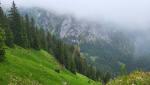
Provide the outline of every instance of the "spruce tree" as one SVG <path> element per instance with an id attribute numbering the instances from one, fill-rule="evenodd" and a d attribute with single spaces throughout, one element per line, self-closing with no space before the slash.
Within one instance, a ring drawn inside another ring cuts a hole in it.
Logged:
<path id="1" fill-rule="evenodd" d="M 50 32 L 47 32 L 46 38 L 47 44 L 47 49 L 49 53 L 54 54 L 54 52 L 55 44 L 53 43 L 54 41 L 53 37 L 51 36 Z"/>
<path id="2" fill-rule="evenodd" d="M 6 39 L 5 40 L 5 44 L 10 47 L 14 47 L 14 39 L 12 31 L 8 26 L 6 29 L 5 27 L 5 33 Z"/>
<path id="3" fill-rule="evenodd" d="M 9 12 L 9 26 L 13 33 L 14 37 L 14 43 L 23 47 L 24 47 L 23 36 L 23 28 L 21 22 L 21 18 L 17 8 L 14 1 L 13 2 L 12 6 Z"/>
<path id="4" fill-rule="evenodd" d="M 4 32 L 0 26 L 0 61 L 2 61 L 3 60 L 5 55 L 4 44 L 4 38 L 5 40 Z"/>
<path id="5" fill-rule="evenodd" d="M 39 41 L 40 43 L 37 33 L 38 35 L 38 28 L 36 27 L 34 28 L 33 41 L 33 48 L 37 50 L 41 49 L 40 48 L 40 44 Z"/>
<path id="6" fill-rule="evenodd" d="M 37 50 L 41 49 L 40 48 L 38 36 L 37 33 L 38 35 L 38 29 L 35 25 L 35 22 L 33 18 L 31 18 L 31 28 L 30 26 L 31 32 L 31 41 L 30 41 L 31 43 L 31 47 Z"/>
<path id="7" fill-rule="evenodd" d="M 31 47 L 31 43 L 32 39 L 31 32 L 32 32 L 29 18 L 28 14 L 26 14 L 25 17 L 25 26 L 27 34 L 28 45 L 27 45 L 29 49 Z"/>
<path id="8" fill-rule="evenodd" d="M 29 43 L 27 35 L 27 30 L 24 17 L 21 17 L 21 23 L 22 29 L 21 27 L 22 31 L 22 35 L 21 40 L 22 38 L 21 42 L 22 40 L 22 47 L 27 48 L 29 47 Z"/>
<path id="9" fill-rule="evenodd" d="M 8 17 L 4 14 L 2 7 L 0 5 L 0 61 L 4 59 L 5 51 L 3 47 L 4 45 L 4 39 L 7 46 L 8 45 L 9 47 L 13 47 L 13 43 L 14 43 L 25 48 L 33 48 L 38 50 L 41 48 L 51 53 L 56 57 L 58 61 L 73 73 L 76 73 L 76 71 L 89 77 L 95 80 L 99 80 L 99 76 L 101 76 L 101 74 L 97 71 L 98 70 L 90 65 L 90 67 L 83 56 L 80 55 L 80 50 L 79 46 L 74 46 L 66 44 L 60 39 L 56 38 L 56 37 L 51 35 L 50 32 L 47 32 L 47 34 L 43 28 L 41 28 L 39 29 L 36 25 L 34 20 L 32 17 L 31 20 L 30 20 L 28 15 L 25 16 L 25 18 L 20 15 L 14 2 L 14 0 L 10 11 Z M 107 72 L 102 78 L 105 83 L 109 80 L 110 76 Z"/>
<path id="10" fill-rule="evenodd" d="M 8 19 L 6 15 L 5 15 L 1 6 L 1 3 L 0 5 L 0 26 L 5 32 L 5 38 L 6 36 L 5 42 L 7 46 L 12 47 L 13 47 L 13 35 L 12 31 L 9 27 L 8 23 Z"/>
<path id="11" fill-rule="evenodd" d="M 38 36 L 40 43 L 39 41 L 40 47 L 41 48 L 45 50 L 48 50 L 48 48 L 46 36 L 45 30 L 42 28 L 41 27 L 38 31 Z"/>
<path id="12" fill-rule="evenodd" d="M 75 74 L 76 74 L 75 64 L 73 56 L 70 61 L 70 71 Z"/>
<path id="13" fill-rule="evenodd" d="M 3 27 L 4 23 L 4 14 L 3 10 L 1 6 L 1 2 L 0 4 L 0 27 Z"/>

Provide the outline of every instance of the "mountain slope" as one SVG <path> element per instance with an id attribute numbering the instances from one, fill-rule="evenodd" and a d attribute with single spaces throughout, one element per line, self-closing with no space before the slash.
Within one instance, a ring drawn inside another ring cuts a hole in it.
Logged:
<path id="1" fill-rule="evenodd" d="M 106 71 L 109 69 L 109 71 L 118 72 L 119 66 L 118 62 L 127 63 L 127 64 L 130 62 L 132 53 L 132 47 L 130 43 L 131 42 L 129 38 L 128 40 L 127 34 L 117 29 L 116 26 L 111 23 L 99 22 L 90 21 L 83 19 L 79 19 L 74 16 L 65 14 L 64 15 L 50 11 L 39 8 L 20 8 L 21 13 L 22 15 L 29 14 L 32 18 L 33 16 L 36 22 L 37 20 L 36 24 L 41 26 L 45 29 L 48 30 L 55 35 L 57 35 L 57 37 L 60 37 L 65 43 L 74 44 L 79 44 L 79 45 L 81 48 L 81 52 L 85 54 L 88 54 L 87 58 L 88 58 L 90 62 L 92 57 L 97 58 L 94 60 L 98 60 L 92 62 L 98 69 Z M 124 62 L 124 58 L 125 56 L 127 60 L 125 61 Z M 108 64 L 109 62 L 110 64 L 110 65 Z M 105 64 L 105 69 L 104 67 Z"/>
<path id="2" fill-rule="evenodd" d="M 102 84 L 93 81 L 82 75 L 77 73 L 76 75 L 74 74 L 73 74 L 64 68 L 56 61 L 54 57 L 43 50 L 38 51 L 29 49 L 27 50 L 20 47 L 15 47 L 17 48 L 8 48 L 6 51 L 6 58 L 4 62 L 0 63 L 0 85 L 100 85 Z M 60 72 L 57 71 L 59 70 Z"/>
<path id="3" fill-rule="evenodd" d="M 80 40 L 84 41 L 82 42 L 91 41 L 95 41 L 97 38 L 102 39 L 103 39 L 109 42 L 109 36 L 111 33 L 110 29 L 111 30 L 109 26 L 105 24 L 101 24 L 98 22 L 91 21 L 83 19 L 80 19 L 74 16 L 67 14 L 61 14 L 53 11 L 49 11 L 41 8 L 35 7 L 33 8 L 20 8 L 20 13 L 23 15 L 28 14 L 35 19 L 37 25 L 41 26 L 45 29 L 48 30 L 50 30 L 50 32 L 58 36 L 58 37 L 67 39 L 70 43 L 79 43 Z M 114 32 L 114 29 L 113 30 Z"/>
<path id="4" fill-rule="evenodd" d="M 107 85 L 149 85 L 150 83 L 150 73 L 148 72 L 140 72 L 136 71 L 136 72 L 129 74 L 131 75 L 119 77 L 114 80 L 110 81 Z"/>
<path id="5" fill-rule="evenodd" d="M 48 30 L 55 35 L 63 40 L 65 43 L 70 44 L 79 44 L 81 52 L 86 55 L 86 59 L 89 63 L 93 65 L 98 69 L 105 72 L 109 70 L 111 72 L 116 75 L 120 72 L 120 63 L 126 64 L 126 68 L 128 72 L 130 72 L 138 68 L 144 70 L 148 71 L 150 70 L 147 66 L 148 63 L 149 65 L 150 58 L 140 59 L 144 56 L 149 56 L 149 51 L 150 47 L 149 42 L 150 42 L 149 37 L 145 37 L 150 35 L 149 30 L 146 30 L 142 32 L 137 30 L 126 30 L 124 29 L 129 27 L 119 26 L 116 24 L 103 21 L 97 22 L 91 21 L 84 19 L 80 19 L 74 16 L 67 14 L 60 14 L 50 10 L 46 10 L 41 8 L 35 8 L 37 7 L 33 8 L 20 8 L 21 14 L 23 15 L 27 14 L 34 18 L 38 26 L 42 26 L 44 29 Z M 140 63 L 145 63 L 143 64 Z"/>

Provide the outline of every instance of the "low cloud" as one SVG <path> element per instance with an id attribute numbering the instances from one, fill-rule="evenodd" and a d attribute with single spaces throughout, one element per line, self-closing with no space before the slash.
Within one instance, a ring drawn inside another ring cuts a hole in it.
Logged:
<path id="1" fill-rule="evenodd" d="M 104 20 L 106 21 L 110 21 L 116 23 L 120 25 L 127 26 L 132 29 L 146 29 L 150 27 L 149 25 L 150 21 L 150 0 L 14 0 L 18 6 L 24 6 L 29 7 L 36 6 L 41 7 L 47 9 L 51 9 L 61 13 L 71 13 L 78 17 L 85 18 L 98 21 Z M 2 4 L 9 6 L 11 5 L 12 0 L 1 0 Z"/>

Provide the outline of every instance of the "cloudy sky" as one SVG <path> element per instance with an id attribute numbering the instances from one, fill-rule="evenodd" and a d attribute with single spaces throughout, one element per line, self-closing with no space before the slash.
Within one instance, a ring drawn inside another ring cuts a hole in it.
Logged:
<path id="1" fill-rule="evenodd" d="M 54 10 L 58 12 L 66 13 L 70 13 L 80 17 L 89 18 L 89 19 L 98 20 L 102 19 L 114 22 L 119 24 L 131 26 L 134 26 L 138 28 L 148 28 L 150 23 L 150 0 L 14 0 L 18 6 L 24 6 L 28 7 L 37 6 L 50 10 L 50 9 Z M 1 0 L 2 4 L 8 6 L 10 6 L 10 2 L 12 2 L 12 0 Z"/>

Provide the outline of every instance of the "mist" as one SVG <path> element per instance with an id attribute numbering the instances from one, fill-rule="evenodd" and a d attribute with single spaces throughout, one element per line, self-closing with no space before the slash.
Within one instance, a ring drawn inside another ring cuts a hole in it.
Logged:
<path id="1" fill-rule="evenodd" d="M 135 52 L 136 56 L 140 56 L 145 54 L 149 54 L 150 52 L 150 44 L 149 46 L 150 40 L 150 0 L 14 0 L 18 7 L 38 7 L 43 8 L 50 11 L 53 10 L 59 13 L 66 14 L 72 14 L 72 15 L 82 19 L 82 18 L 87 19 L 93 21 L 93 20 L 99 23 L 107 22 L 115 24 L 115 25 L 119 27 L 116 28 L 127 31 L 130 31 L 131 35 L 128 37 L 134 38 L 135 46 Z M 2 4 L 3 5 L 9 7 L 11 6 L 12 0 L 1 0 Z"/>
<path id="2" fill-rule="evenodd" d="M 148 0 L 14 0 L 17 5 L 17 6 L 32 7 L 39 7 L 44 8 L 48 10 L 54 10 L 61 13 L 67 13 L 72 14 L 78 17 L 83 18 L 89 19 L 97 21 L 107 21 L 119 24 L 119 25 L 126 26 L 130 29 L 148 29 L 150 26 L 149 27 L 150 19 L 150 1 Z M 13 0 L 1 0 L 1 2 L 5 5 L 10 6 L 12 1 Z"/>

